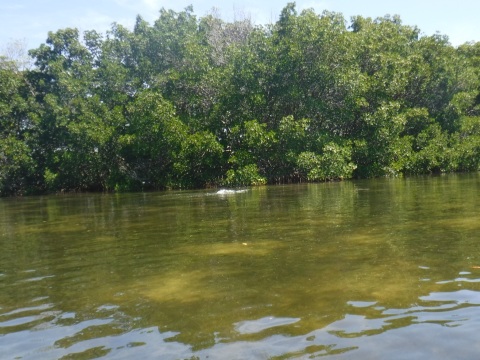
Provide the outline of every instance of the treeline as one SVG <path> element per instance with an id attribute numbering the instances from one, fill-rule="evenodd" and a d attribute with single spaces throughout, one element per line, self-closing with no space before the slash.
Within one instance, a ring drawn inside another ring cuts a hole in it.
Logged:
<path id="1" fill-rule="evenodd" d="M 0 61 L 0 195 L 29 194 L 59 191 L 128 191 L 173 188 L 191 188 L 342 179 L 347 178 L 480 170 L 480 42 L 453 47 L 443 35 L 424 36 L 417 27 L 403 25 L 399 17 L 366 18 L 354 17 L 348 23 L 341 14 L 308 10 L 298 13 L 291 2 L 282 11 L 277 22 L 266 26 L 255 26 L 247 19 L 226 22 L 213 14 L 197 18 L 190 7 L 181 12 L 162 9 L 157 20 L 151 25 L 138 16 L 133 32 L 117 23 L 104 35 L 92 30 L 80 34 L 77 29 L 65 29 L 49 33 L 45 44 L 29 52 L 35 64 L 31 69 L 22 69 L 16 62 L 4 57 Z"/>

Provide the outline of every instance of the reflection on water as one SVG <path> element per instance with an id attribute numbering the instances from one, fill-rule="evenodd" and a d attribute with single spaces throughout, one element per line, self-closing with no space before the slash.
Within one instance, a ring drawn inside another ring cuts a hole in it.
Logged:
<path id="1" fill-rule="evenodd" d="M 135 194 L 51 196 L 0 200 L 0 358 L 45 359 L 141 358 L 164 359 L 299 359 L 316 357 L 373 359 L 476 358 L 480 351 L 476 336 L 480 327 L 479 174 L 393 179 L 253 188 L 239 192 L 202 191 Z"/>

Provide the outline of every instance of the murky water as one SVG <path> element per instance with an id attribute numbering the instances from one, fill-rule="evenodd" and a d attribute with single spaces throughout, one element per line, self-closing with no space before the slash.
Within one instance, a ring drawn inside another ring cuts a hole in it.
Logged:
<path id="1" fill-rule="evenodd" d="M 480 355 L 480 174 L 400 179 L 392 179 L 252 188 L 238 193 L 207 191 L 130 194 L 52 196 L 0 200 L 0 359 L 307 359 L 325 356 L 334 359 L 475 359 Z"/>

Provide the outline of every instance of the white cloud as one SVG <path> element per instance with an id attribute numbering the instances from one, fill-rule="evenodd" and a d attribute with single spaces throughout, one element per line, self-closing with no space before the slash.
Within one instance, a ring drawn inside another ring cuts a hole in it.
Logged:
<path id="1" fill-rule="evenodd" d="M 164 7 L 164 1 L 160 0 L 142 0 L 143 5 L 150 11 L 158 11 L 163 5 Z"/>
<path id="2" fill-rule="evenodd" d="M 443 33 L 447 35 L 451 44 L 455 46 L 459 46 L 466 42 L 478 40 L 479 29 L 478 26 L 464 24 L 460 24 L 456 23 L 457 24 L 452 24 L 447 27 Z"/>
<path id="3" fill-rule="evenodd" d="M 308 1 L 306 2 L 298 2 L 298 9 L 301 10 L 309 9 L 313 8 L 317 13 L 320 13 L 327 9 L 329 9 L 331 5 L 330 2 L 326 1 Z"/>
<path id="4" fill-rule="evenodd" d="M 95 11 L 89 10 L 87 13 L 73 20 L 73 21 L 81 31 L 90 30 L 95 30 L 99 32 L 105 33 L 105 31 L 110 29 L 112 22 L 121 22 L 117 20 L 119 19 L 114 19 L 109 16 Z"/>

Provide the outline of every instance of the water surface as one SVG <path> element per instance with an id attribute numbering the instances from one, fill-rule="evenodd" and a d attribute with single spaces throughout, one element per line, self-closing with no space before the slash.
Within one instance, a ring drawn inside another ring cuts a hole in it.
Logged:
<path id="1" fill-rule="evenodd" d="M 215 190 L 136 194 L 93 194 L 0 199 L 0 358 L 4 359 L 208 359 L 307 359 L 321 357 L 336 359 L 414 359 L 479 358 L 478 332 L 480 328 L 480 175 L 474 174 L 400 179 L 382 179 L 322 184 L 307 184 L 253 188 L 243 192 L 217 194 Z"/>

